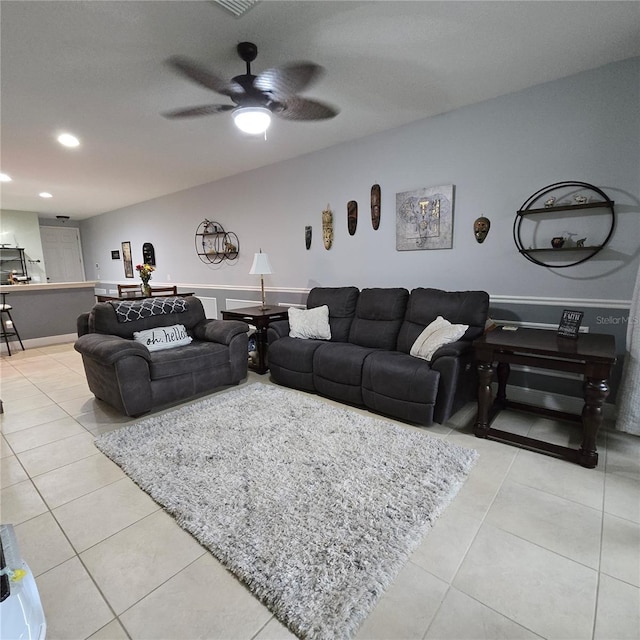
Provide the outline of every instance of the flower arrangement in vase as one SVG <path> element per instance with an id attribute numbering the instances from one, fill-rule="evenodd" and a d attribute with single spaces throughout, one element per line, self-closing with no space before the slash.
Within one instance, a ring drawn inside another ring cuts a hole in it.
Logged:
<path id="1" fill-rule="evenodd" d="M 149 280 L 151 279 L 151 275 L 155 269 L 153 266 L 145 263 L 136 265 L 136 269 L 139 273 L 140 277 L 142 281 L 141 289 L 144 296 L 151 296 L 151 288 L 149 284 Z"/>

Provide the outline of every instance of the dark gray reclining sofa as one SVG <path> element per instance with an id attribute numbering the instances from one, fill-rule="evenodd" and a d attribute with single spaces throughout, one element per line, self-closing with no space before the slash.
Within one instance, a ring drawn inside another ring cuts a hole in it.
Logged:
<path id="1" fill-rule="evenodd" d="M 77 322 L 78 339 L 74 346 L 81 353 L 88 383 L 93 394 L 126 415 L 137 416 L 159 406 L 175 402 L 228 385 L 237 384 L 247 376 L 247 338 L 248 326 L 245 322 L 207 319 L 201 302 L 197 297 L 167 298 L 156 297 L 137 301 L 97 303 L 90 312 L 80 315 Z M 133 340 L 133 333 L 159 327 L 167 327 L 182 324 L 193 339 L 190 344 L 157 351 L 149 351 L 146 346 Z"/>
<path id="2" fill-rule="evenodd" d="M 476 372 L 473 360 L 472 341 L 483 333 L 488 314 L 489 295 L 482 291 L 449 292 L 428 288 L 417 288 L 410 292 L 402 288 L 375 288 L 359 290 L 355 287 L 319 288 L 310 290 L 306 308 L 328 305 L 331 340 L 290 338 L 288 321 L 273 322 L 268 328 L 269 366 L 272 379 L 277 383 L 321 395 L 409 422 L 424 425 L 444 422 L 476 394 Z M 461 339 L 438 349 L 430 362 L 410 355 L 411 347 L 421 333 L 439 315 L 453 324 L 466 324 L 470 326 Z"/>

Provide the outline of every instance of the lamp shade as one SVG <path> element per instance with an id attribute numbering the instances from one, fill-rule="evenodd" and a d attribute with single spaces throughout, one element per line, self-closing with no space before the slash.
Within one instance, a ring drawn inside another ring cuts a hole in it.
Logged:
<path id="1" fill-rule="evenodd" d="M 261 107 L 241 107 L 235 109 L 232 115 L 236 126 L 242 131 L 249 134 L 261 134 L 265 132 L 270 125 L 271 119 L 271 113 L 268 109 Z"/>
<path id="2" fill-rule="evenodd" d="M 261 275 L 272 274 L 273 272 L 269 259 L 267 254 L 261 252 L 254 254 L 254 259 L 249 274 L 254 275 Z"/>

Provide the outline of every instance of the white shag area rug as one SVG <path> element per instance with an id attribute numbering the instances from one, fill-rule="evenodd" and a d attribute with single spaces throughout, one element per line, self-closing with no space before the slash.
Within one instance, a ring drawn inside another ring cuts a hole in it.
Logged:
<path id="1" fill-rule="evenodd" d="M 459 490 L 478 453 L 428 435 L 425 431 L 406 428 L 344 408 L 338 408 L 309 395 L 256 382 L 157 416 L 152 416 L 96 439 L 96 445 L 232 572 L 288 627 L 301 638 L 333 640 L 351 638 L 430 527 Z"/>

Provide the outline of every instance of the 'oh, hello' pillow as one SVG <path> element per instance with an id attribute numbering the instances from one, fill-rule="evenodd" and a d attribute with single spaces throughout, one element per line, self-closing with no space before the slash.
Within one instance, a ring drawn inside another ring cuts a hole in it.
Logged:
<path id="1" fill-rule="evenodd" d="M 153 351 L 172 348 L 187 345 L 193 340 L 187 333 L 186 328 L 181 324 L 172 326 L 162 327 L 136 332 L 133 335 L 135 341 L 139 342 L 148 348 L 149 351 Z"/>

